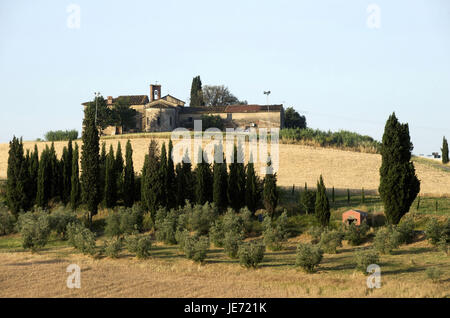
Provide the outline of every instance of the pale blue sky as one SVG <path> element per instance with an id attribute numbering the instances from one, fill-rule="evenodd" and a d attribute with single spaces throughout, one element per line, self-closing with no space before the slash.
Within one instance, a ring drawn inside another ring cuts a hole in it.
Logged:
<path id="1" fill-rule="evenodd" d="M 450 0 L 350 1 L 212 1 L 11 1 L 0 0 L 0 87 L 1 99 L 0 142 L 7 142 L 14 134 L 30 141 L 41 136 L 48 130 L 81 128 L 82 102 L 92 99 L 95 90 L 107 95 L 149 94 L 149 83 L 157 81 L 163 85 L 162 90 L 188 102 L 191 79 L 200 74 L 203 84 L 224 84 L 239 98 L 254 103 L 266 104 L 264 90 L 271 90 L 270 102 L 293 106 L 307 117 L 308 127 L 334 130 L 347 129 L 381 139 L 384 124 L 389 114 L 394 110 L 401 121 L 409 123 L 416 154 L 440 150 L 443 135 L 450 136 Z M 73 2 L 81 7 L 80 29 L 67 28 L 67 6 Z M 381 29 L 370 29 L 367 25 L 367 6 L 376 3 L 381 10 Z"/>

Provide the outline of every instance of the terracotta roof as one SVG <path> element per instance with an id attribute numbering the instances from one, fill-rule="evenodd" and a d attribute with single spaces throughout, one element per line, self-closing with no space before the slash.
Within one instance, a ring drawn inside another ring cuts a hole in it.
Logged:
<path id="1" fill-rule="evenodd" d="M 363 215 L 367 215 L 369 213 L 360 210 L 352 209 L 351 210 L 345 211 L 344 214 L 347 213 L 351 212 L 355 212 Z"/>
<path id="2" fill-rule="evenodd" d="M 264 112 L 280 112 L 282 109 L 282 105 L 231 105 L 229 106 L 216 106 L 194 107 L 185 107 L 179 111 L 183 113 L 241 113 Z"/>
<path id="3" fill-rule="evenodd" d="M 185 103 L 184 101 L 177 98 L 169 94 L 166 95 L 160 98 L 166 100 L 168 96 L 169 96 L 178 101 Z"/>

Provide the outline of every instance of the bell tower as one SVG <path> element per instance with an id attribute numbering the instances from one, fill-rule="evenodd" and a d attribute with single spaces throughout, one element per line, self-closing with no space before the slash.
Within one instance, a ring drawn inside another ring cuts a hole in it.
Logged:
<path id="1" fill-rule="evenodd" d="M 155 84 L 151 84 L 150 87 L 150 102 L 152 102 L 161 98 L 161 85 Z"/>

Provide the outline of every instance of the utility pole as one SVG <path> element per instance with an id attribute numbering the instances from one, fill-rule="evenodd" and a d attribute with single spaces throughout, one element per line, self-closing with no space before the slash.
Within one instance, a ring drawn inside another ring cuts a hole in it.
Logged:
<path id="1" fill-rule="evenodd" d="M 96 92 L 94 93 L 95 97 L 96 106 L 95 117 L 95 124 L 97 127 L 97 113 L 98 97 L 100 96 L 100 92 Z"/>

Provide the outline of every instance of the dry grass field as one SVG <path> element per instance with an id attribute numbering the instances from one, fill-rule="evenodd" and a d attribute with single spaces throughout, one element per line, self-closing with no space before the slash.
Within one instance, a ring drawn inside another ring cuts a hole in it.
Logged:
<path id="1" fill-rule="evenodd" d="M 352 259 L 354 250 L 363 248 L 344 245 L 337 254 L 326 254 L 317 272 L 313 274 L 304 273 L 293 266 L 295 259 L 295 247 L 298 241 L 310 239 L 306 234 L 290 240 L 284 250 L 277 252 L 267 252 L 264 261 L 258 269 L 250 270 L 240 267 L 236 260 L 231 260 L 223 254 L 222 249 L 211 248 L 204 266 L 185 259 L 183 254 L 174 246 L 155 245 L 149 260 L 138 260 L 123 251 L 119 259 L 95 259 L 79 254 L 70 247 L 59 245 L 46 248 L 41 252 L 33 254 L 29 252 L 0 252 L 0 297 L 253 297 L 450 297 L 450 258 L 435 250 L 425 241 L 421 240 L 410 245 L 403 246 L 393 255 L 382 255 L 380 264 L 382 285 L 380 289 L 368 290 L 366 286 L 366 276 L 354 270 Z M 67 266 L 74 263 L 81 267 L 81 289 L 70 289 L 66 287 L 66 281 L 69 274 L 66 270 Z M 428 267 L 439 267 L 443 274 L 439 282 L 433 282 L 425 275 Z"/>
<path id="2" fill-rule="evenodd" d="M 290 187 L 294 184 L 301 187 L 307 182 L 309 186 L 314 187 L 320 174 L 324 176 L 325 184 L 329 189 L 333 186 L 337 189 L 350 189 L 359 192 L 363 186 L 367 193 L 376 192 L 379 184 L 379 168 L 381 164 L 381 155 L 373 154 L 299 145 L 289 144 L 279 144 L 279 159 L 278 182 L 280 186 Z M 437 164 L 429 164 L 426 159 L 415 160 L 415 165 L 418 176 L 421 181 L 421 195 L 444 196 L 450 196 L 450 169 L 441 169 Z M 135 170 L 141 170 L 145 154 L 148 150 L 150 138 L 135 138 L 131 140 L 134 153 L 133 157 Z M 6 178 L 8 151 L 8 143 L 0 144 L 0 179 Z M 115 147 L 120 140 L 123 153 L 126 141 L 122 135 L 120 139 L 106 138 L 101 141 L 105 141 L 108 151 L 110 143 Z M 49 142 L 24 142 L 25 149 L 32 149 L 37 144 L 40 152 Z M 61 156 L 63 148 L 68 142 L 55 142 L 56 153 Z M 158 143 L 168 142 L 168 139 L 158 138 Z"/>

